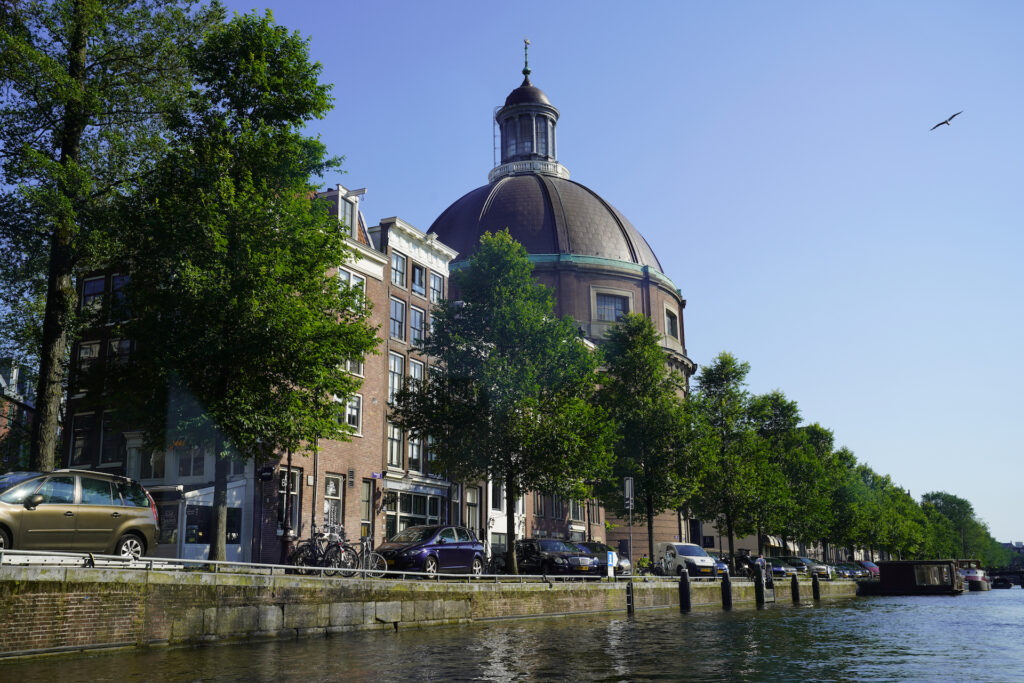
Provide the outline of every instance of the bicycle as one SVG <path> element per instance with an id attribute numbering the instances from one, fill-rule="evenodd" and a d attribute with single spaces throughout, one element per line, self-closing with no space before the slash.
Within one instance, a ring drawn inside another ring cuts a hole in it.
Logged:
<path id="1" fill-rule="evenodd" d="M 354 564 L 354 555 L 350 558 L 346 557 L 344 537 L 344 531 L 337 526 L 329 524 L 322 526 L 320 532 L 314 524 L 311 530 L 311 538 L 301 542 L 296 546 L 289 558 L 289 564 L 295 566 L 298 573 L 303 574 L 310 574 L 314 573 L 313 567 L 322 568 L 322 574 L 326 576 L 332 576 L 344 567 Z"/>
<path id="2" fill-rule="evenodd" d="M 354 575 L 358 572 L 367 578 L 382 578 L 387 570 L 387 563 L 385 557 L 371 549 L 371 540 L 366 537 L 360 537 L 360 547 L 358 551 L 346 541 L 342 540 L 343 549 L 340 556 L 341 558 L 338 571 L 344 576 L 349 577 Z"/>

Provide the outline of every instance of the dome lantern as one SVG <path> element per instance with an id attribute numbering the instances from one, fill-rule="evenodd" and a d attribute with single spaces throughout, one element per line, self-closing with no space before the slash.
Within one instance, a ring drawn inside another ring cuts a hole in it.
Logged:
<path id="1" fill-rule="evenodd" d="M 495 113 L 495 120 L 500 129 L 501 147 L 501 164 L 493 169 L 488 177 L 491 182 L 505 176 L 526 173 L 539 173 L 565 178 L 569 177 L 569 171 L 557 162 L 556 127 L 559 113 L 542 90 L 532 85 L 529 77 L 528 52 L 529 40 L 524 38 L 524 79 L 521 85 L 509 94 L 504 105 Z"/>

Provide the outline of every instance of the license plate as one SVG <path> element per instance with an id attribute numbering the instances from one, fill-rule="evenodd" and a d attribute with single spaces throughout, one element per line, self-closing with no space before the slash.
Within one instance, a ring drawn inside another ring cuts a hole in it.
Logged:
<path id="1" fill-rule="evenodd" d="M 709 573 L 712 571 L 708 568 L 703 568 L 699 571 L 701 571 L 701 573 Z"/>
<path id="2" fill-rule="evenodd" d="M 395 560 L 393 559 L 387 559 L 386 562 L 388 566 L 392 566 L 395 564 Z"/>
<path id="3" fill-rule="evenodd" d="M 588 571 L 590 567 L 588 566 L 581 566 L 580 569 L 582 571 Z"/>

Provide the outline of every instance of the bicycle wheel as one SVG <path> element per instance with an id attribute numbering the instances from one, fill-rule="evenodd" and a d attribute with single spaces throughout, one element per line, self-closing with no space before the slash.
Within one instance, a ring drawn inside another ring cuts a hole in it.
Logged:
<path id="1" fill-rule="evenodd" d="M 337 572 L 342 576 L 346 577 L 350 577 L 354 575 L 359 564 L 358 556 L 352 548 L 348 547 L 333 546 L 328 553 L 329 557 L 333 550 L 335 555 L 332 559 L 333 562 L 332 566 L 337 568 Z"/>
<path id="2" fill-rule="evenodd" d="M 365 575 L 369 578 L 382 578 L 387 570 L 387 564 L 385 559 L 381 554 L 374 552 L 369 552 L 366 558 L 365 569 L 366 567 Z"/>
<path id="3" fill-rule="evenodd" d="M 337 545 L 330 545 L 324 554 L 322 564 L 325 576 L 332 576 L 336 574 L 341 566 L 343 552 L 341 547 Z"/>
<path id="4" fill-rule="evenodd" d="M 307 574 L 312 573 L 310 568 L 316 566 L 316 552 L 311 543 L 307 541 L 298 545 L 293 551 L 288 563 L 296 567 L 296 572 L 302 574 Z"/>

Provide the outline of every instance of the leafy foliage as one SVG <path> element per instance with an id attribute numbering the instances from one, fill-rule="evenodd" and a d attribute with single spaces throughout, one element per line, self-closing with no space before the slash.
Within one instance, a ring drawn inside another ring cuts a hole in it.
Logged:
<path id="1" fill-rule="evenodd" d="M 680 508 L 692 492 L 693 453 L 688 449 L 687 424 L 683 406 L 684 378 L 667 366 L 659 335 L 650 319 L 638 314 L 626 314 L 618 324 L 612 327 L 602 348 L 605 358 L 605 367 L 598 394 L 600 403 L 614 421 L 618 432 L 612 476 L 602 484 L 602 497 L 606 506 L 612 508 L 620 518 L 625 516 L 622 482 L 625 477 L 633 477 L 636 511 L 647 518 L 649 555 L 654 558 L 653 518 L 664 510 Z"/>
<path id="2" fill-rule="evenodd" d="M 0 288 L 12 307 L 0 313 L 0 343 L 6 355 L 39 367 L 33 467 L 46 470 L 54 467 L 68 348 L 83 323 L 75 306 L 74 276 L 107 265 L 111 202 L 136 188 L 167 146 L 163 115 L 187 90 L 189 75 L 186 59 L 204 31 L 224 13 L 218 5 L 194 13 L 190 0 L 29 0 L 0 6 L 0 177 L 0 251 L 10 256 L 0 261 Z"/>
<path id="3" fill-rule="evenodd" d="M 303 135 L 300 128 L 308 119 L 321 117 L 330 109 L 328 86 L 317 83 L 320 66 L 309 62 L 307 42 L 274 23 L 270 15 L 239 15 L 210 34 L 190 60 L 197 86 L 172 118 L 172 145 L 154 169 L 153 180 L 124 203 L 118 236 L 132 281 L 125 291 L 132 319 L 122 325 L 123 335 L 136 341 L 132 362 L 107 373 L 106 393 L 125 409 L 123 419 L 144 427 L 149 447 L 164 448 L 177 438 L 212 438 L 221 457 L 231 449 L 244 458 L 315 446 L 318 438 L 344 439 L 349 430 L 344 418 L 344 400 L 359 387 L 359 380 L 345 371 L 345 362 L 373 351 L 378 343 L 359 293 L 343 286 L 332 272 L 349 257 L 343 229 L 316 198 L 310 178 L 336 166 L 319 142 Z M 219 460 L 214 496 L 217 506 L 227 485 L 224 457 Z"/>
<path id="4" fill-rule="evenodd" d="M 528 490 L 580 499 L 589 494 L 588 482 L 607 476 L 614 433 L 604 411 L 594 404 L 598 356 L 579 336 L 573 320 L 554 318 L 552 292 L 534 281 L 525 249 L 505 232 L 485 234 L 475 255 L 451 276 L 462 300 L 442 302 L 433 312 L 433 332 L 424 343 L 424 350 L 436 359 L 435 370 L 421 384 L 411 385 L 398 393 L 392 414 L 395 423 L 421 437 L 429 436 L 436 465 L 456 480 L 488 479 L 503 484 L 507 510 L 514 511 L 516 500 Z M 513 514 L 508 514 L 508 568 L 515 571 L 514 541 L 516 536 Z"/>

